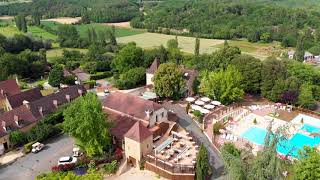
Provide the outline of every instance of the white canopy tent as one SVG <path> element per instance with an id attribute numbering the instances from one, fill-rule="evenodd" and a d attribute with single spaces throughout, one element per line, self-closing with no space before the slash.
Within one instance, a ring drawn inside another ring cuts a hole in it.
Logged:
<path id="1" fill-rule="evenodd" d="M 211 101 L 211 99 L 207 97 L 206 97 L 199 98 L 202 100 L 200 101 L 207 102 Z"/>
<path id="2" fill-rule="evenodd" d="M 199 100 L 195 101 L 196 106 L 197 105 L 200 105 L 201 106 L 205 104 L 206 103 L 200 100 Z"/>
<path id="3" fill-rule="evenodd" d="M 217 101 L 213 101 L 210 103 L 217 106 L 221 105 L 221 102 Z"/>
<path id="4" fill-rule="evenodd" d="M 185 100 L 188 102 L 194 102 L 195 100 L 195 98 L 191 97 L 187 97 Z"/>
<path id="5" fill-rule="evenodd" d="M 203 106 L 205 107 L 203 108 L 210 109 L 208 110 L 213 109 L 214 109 L 215 106 L 213 105 L 208 104 Z"/>

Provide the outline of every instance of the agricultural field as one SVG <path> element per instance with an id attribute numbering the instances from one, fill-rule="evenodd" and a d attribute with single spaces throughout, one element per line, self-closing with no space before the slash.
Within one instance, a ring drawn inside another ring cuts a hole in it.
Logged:
<path id="1" fill-rule="evenodd" d="M 280 50 L 280 44 L 276 42 L 272 43 L 251 43 L 245 40 L 228 40 L 229 45 L 239 47 L 243 53 L 248 54 L 260 59 L 264 59 L 269 56 L 278 54 Z M 167 41 L 176 37 L 172 35 L 159 34 L 155 33 L 146 33 L 119 38 L 116 40 L 120 43 L 136 42 L 139 47 L 145 48 L 149 48 L 156 47 L 162 45 L 166 46 Z M 200 53 L 211 53 L 216 50 L 223 47 L 224 40 L 211 39 L 206 39 L 200 38 Z M 188 37 L 178 36 L 179 46 L 183 52 L 190 53 L 194 53 L 195 37 Z"/>
<path id="2" fill-rule="evenodd" d="M 0 34 L 2 34 L 5 36 L 12 36 L 15 34 L 20 34 L 23 32 L 18 31 L 14 24 L 11 20 L 0 20 Z M 57 40 L 57 36 L 54 34 L 48 32 L 36 26 L 28 26 L 28 33 L 32 33 L 31 34 L 36 37 L 41 37 L 45 39 Z"/>

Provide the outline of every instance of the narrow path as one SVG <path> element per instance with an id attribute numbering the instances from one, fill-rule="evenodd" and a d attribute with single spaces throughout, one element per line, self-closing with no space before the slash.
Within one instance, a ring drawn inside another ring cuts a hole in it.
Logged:
<path id="1" fill-rule="evenodd" d="M 208 139 L 202 131 L 197 125 L 185 111 L 186 110 L 178 105 L 177 105 L 169 103 L 164 103 L 164 107 L 175 112 L 179 118 L 179 125 L 185 129 L 189 132 L 191 132 L 198 140 L 200 142 L 207 148 L 210 158 L 210 163 L 212 168 L 213 166 L 213 175 L 210 179 L 222 179 L 228 179 L 226 175 L 224 173 L 224 164 L 222 159 L 219 153 L 213 145 Z"/>

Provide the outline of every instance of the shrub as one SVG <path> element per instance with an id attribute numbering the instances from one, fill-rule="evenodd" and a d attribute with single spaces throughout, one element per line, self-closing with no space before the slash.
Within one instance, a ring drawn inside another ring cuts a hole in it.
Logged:
<path id="1" fill-rule="evenodd" d="M 215 135 L 219 135 L 220 134 L 219 130 L 222 129 L 224 129 L 225 128 L 223 123 L 219 122 L 216 122 L 213 126 L 213 134 Z"/>
<path id="2" fill-rule="evenodd" d="M 26 142 L 27 140 L 26 134 L 22 132 L 18 131 L 14 131 L 10 133 L 10 138 L 9 136 L 10 142 L 13 145 L 20 145 Z"/>
<path id="3" fill-rule="evenodd" d="M 90 161 L 89 165 L 88 163 L 88 168 L 91 169 L 95 169 L 96 167 L 96 165 L 94 161 Z"/>
<path id="4" fill-rule="evenodd" d="M 31 152 L 32 146 L 36 141 L 32 141 L 24 145 L 23 153 L 24 151 L 24 153 L 28 153 Z"/>
<path id="5" fill-rule="evenodd" d="M 199 110 L 195 110 L 194 112 L 193 110 L 193 115 L 198 118 L 201 117 L 202 114 L 201 113 Z"/>
<path id="6" fill-rule="evenodd" d="M 118 164 L 119 165 L 117 161 L 115 160 L 110 163 L 105 164 L 104 167 L 105 172 L 109 174 L 112 174 L 116 172 L 118 168 Z"/>
<path id="7" fill-rule="evenodd" d="M 75 76 L 72 75 L 64 77 L 63 82 L 63 84 L 72 85 L 76 84 L 75 83 Z"/>
<path id="8" fill-rule="evenodd" d="M 108 72 L 101 72 L 94 74 L 90 76 L 90 80 L 97 80 L 107 78 L 112 76 L 114 74 L 110 71 L 106 71 Z"/>
<path id="9" fill-rule="evenodd" d="M 140 170 L 144 170 L 145 166 L 145 160 L 143 158 L 140 162 Z"/>
<path id="10" fill-rule="evenodd" d="M 258 124 L 257 123 L 256 117 L 253 121 L 254 124 Z"/>
<path id="11" fill-rule="evenodd" d="M 63 121 L 63 111 L 60 110 L 60 111 L 53 113 L 45 117 L 42 121 L 43 123 L 48 124 L 54 125 L 60 123 L 64 122 Z"/>

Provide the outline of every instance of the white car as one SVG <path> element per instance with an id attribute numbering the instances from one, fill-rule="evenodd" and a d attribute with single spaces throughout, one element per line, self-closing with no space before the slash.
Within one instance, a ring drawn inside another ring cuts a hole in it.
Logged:
<path id="1" fill-rule="evenodd" d="M 73 164 L 75 164 L 77 162 L 77 158 L 75 157 L 65 156 L 67 157 L 61 157 L 58 162 L 58 165 Z"/>
<path id="2" fill-rule="evenodd" d="M 36 153 L 40 151 L 44 148 L 44 144 L 37 142 L 33 144 L 32 147 L 32 153 Z"/>

